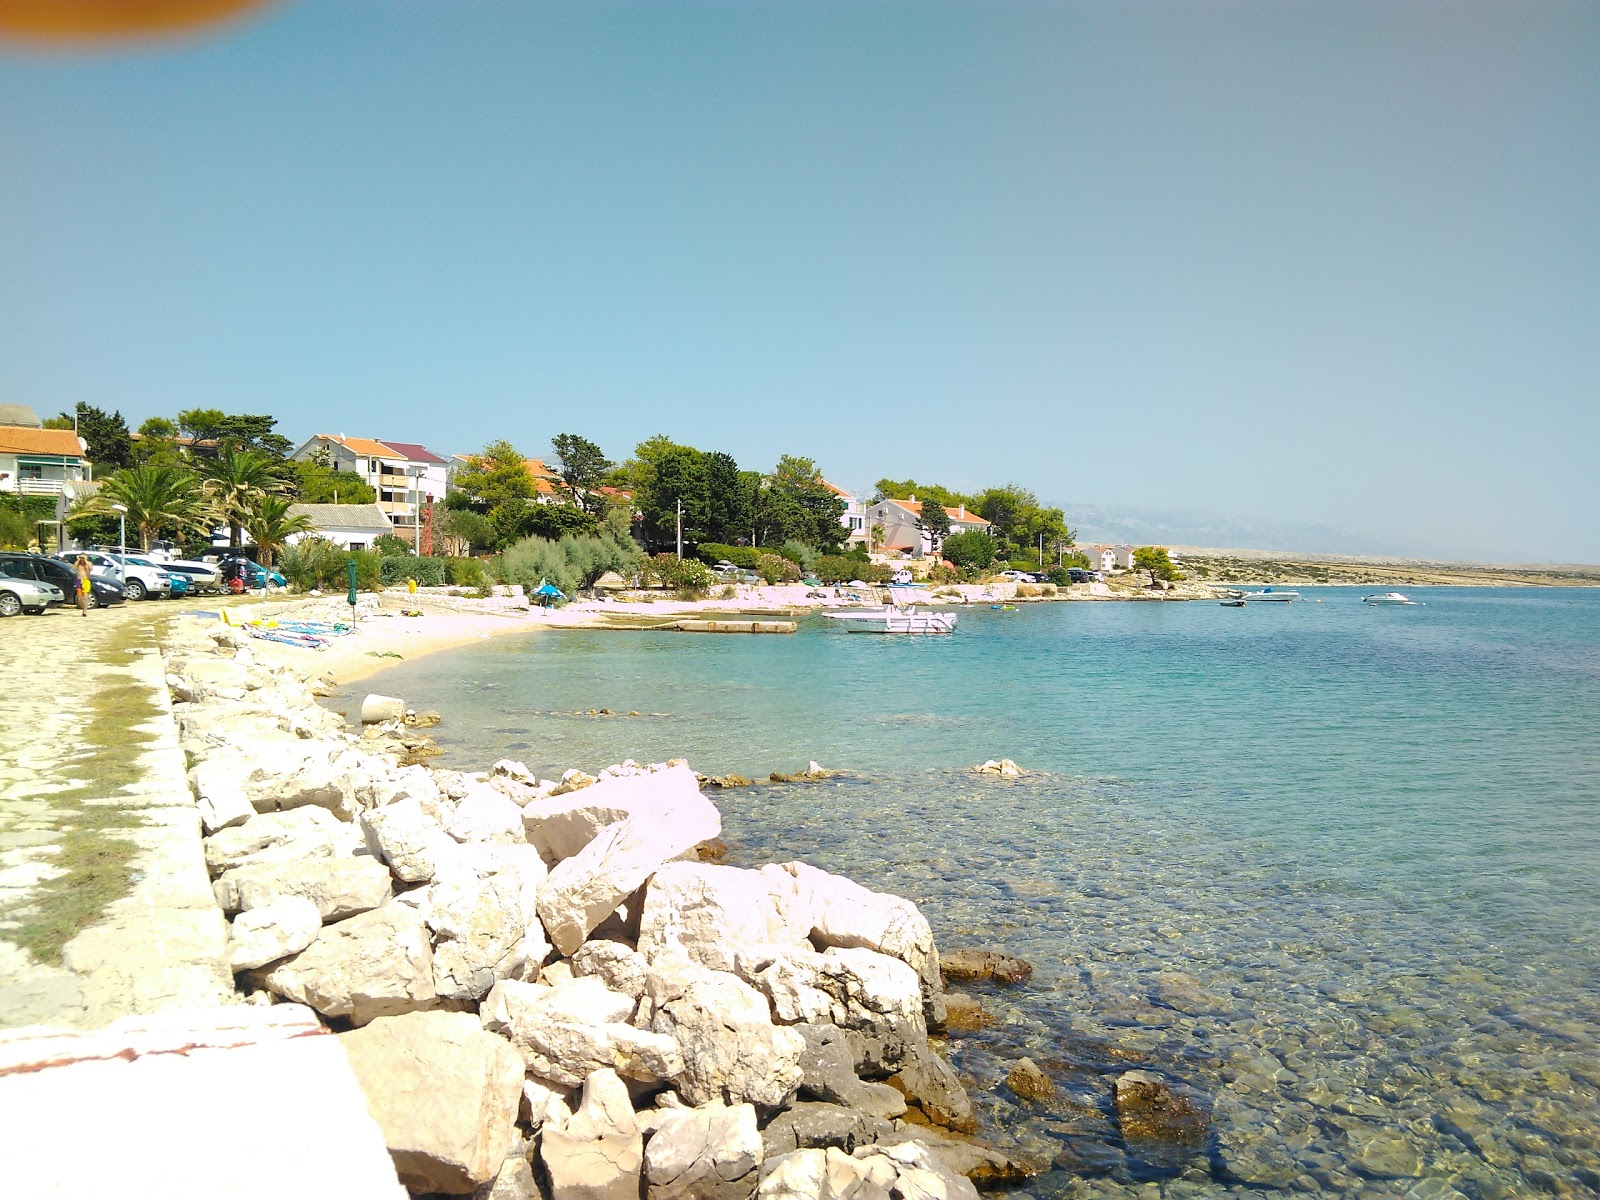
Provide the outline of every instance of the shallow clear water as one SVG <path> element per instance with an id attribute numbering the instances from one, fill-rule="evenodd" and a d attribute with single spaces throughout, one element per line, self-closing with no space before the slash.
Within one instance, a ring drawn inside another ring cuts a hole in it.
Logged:
<path id="1" fill-rule="evenodd" d="M 1350 589 L 1304 589 L 1301 603 L 1228 609 L 1212 604 L 1063 604 L 965 612 L 953 638 L 847 636 L 808 622 L 795 637 L 567 631 L 506 640 L 387 671 L 375 686 L 447 714 L 437 733 L 452 766 L 480 767 L 499 757 L 520 758 L 543 772 L 684 755 L 704 773 L 797 771 L 810 759 L 857 773 L 847 781 L 714 792 L 739 862 L 800 857 L 918 901 L 944 946 L 993 945 L 1036 964 L 1029 985 L 979 995 L 998 1024 L 948 1044 L 998 1142 L 1056 1166 L 1025 1189 L 1030 1196 L 1267 1194 L 1274 1186 L 1332 1195 L 1438 1197 L 1600 1195 L 1600 590 L 1418 589 L 1419 608 L 1367 608 Z M 1123 1143 L 1109 1112 L 1109 1083 L 1131 1065 L 1159 1070 L 1213 1111 L 1212 1135 L 1192 1153 Z M 1002 1079 L 1022 1053 L 1048 1068 L 1059 1098 L 1046 1108 L 1018 1102 Z M 962 768 L 1003 755 L 1036 772 L 1017 782 L 982 780 Z"/>

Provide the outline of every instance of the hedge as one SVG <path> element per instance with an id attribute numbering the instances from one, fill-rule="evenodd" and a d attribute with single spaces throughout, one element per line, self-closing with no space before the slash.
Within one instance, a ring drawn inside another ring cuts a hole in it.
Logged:
<path id="1" fill-rule="evenodd" d="M 381 566 L 381 579 L 385 587 L 404 583 L 409 579 L 414 579 L 419 586 L 444 586 L 447 581 L 447 560 L 439 557 L 384 556 Z"/>
<path id="2" fill-rule="evenodd" d="M 696 556 L 707 565 L 714 565 L 720 561 L 727 561 L 742 569 L 751 570 L 757 569 L 759 553 L 755 548 L 713 543 L 703 543 L 696 548 Z"/>

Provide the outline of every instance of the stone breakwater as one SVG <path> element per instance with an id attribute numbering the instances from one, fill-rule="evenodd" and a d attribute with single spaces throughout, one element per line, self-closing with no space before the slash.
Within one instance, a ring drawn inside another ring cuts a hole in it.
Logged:
<path id="1" fill-rule="evenodd" d="M 928 922 L 913 903 L 795 861 L 746 870 L 703 862 L 696 848 L 716 841 L 722 819 L 685 762 L 611 767 L 596 776 L 542 781 L 511 760 L 474 774 L 409 764 L 417 739 L 395 712 L 355 733 L 315 701 L 321 689 L 294 667 L 262 665 L 237 629 L 189 626 L 168 644 L 167 671 L 217 904 L 231 920 L 227 953 L 243 1003 L 305 1006 L 338 1035 L 403 1182 L 412 1192 L 515 1197 L 976 1197 L 971 1178 L 1019 1178 L 1024 1168 L 972 1139 L 974 1109 L 958 1077 L 929 1040 L 948 1020 L 939 956 Z"/>

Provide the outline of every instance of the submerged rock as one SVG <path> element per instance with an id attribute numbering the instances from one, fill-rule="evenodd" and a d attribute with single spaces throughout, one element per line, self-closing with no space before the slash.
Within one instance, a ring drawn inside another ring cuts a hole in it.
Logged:
<path id="1" fill-rule="evenodd" d="M 1024 960 L 997 951 L 974 949 L 961 949 L 942 953 L 940 957 L 940 969 L 945 982 L 990 981 L 1003 984 L 1016 984 L 1032 979 L 1033 966 Z"/>
<path id="2" fill-rule="evenodd" d="M 1131 1142 L 1160 1142 L 1186 1146 L 1198 1146 L 1203 1142 L 1209 1123 L 1208 1116 L 1190 1100 L 1177 1092 L 1164 1080 L 1150 1072 L 1135 1070 L 1119 1075 L 1115 1087 L 1115 1104 L 1118 1122 L 1125 1140 Z"/>
<path id="3" fill-rule="evenodd" d="M 1007 758 L 997 760 L 988 760 L 974 768 L 975 773 L 997 777 L 1014 778 L 1019 777 L 1023 774 L 1022 770 L 1014 761 Z"/>
<path id="4" fill-rule="evenodd" d="M 1054 1082 L 1030 1058 L 1024 1057 L 1016 1063 L 1006 1077 L 1006 1085 L 1021 1099 L 1041 1103 L 1050 1101 L 1055 1095 Z"/>

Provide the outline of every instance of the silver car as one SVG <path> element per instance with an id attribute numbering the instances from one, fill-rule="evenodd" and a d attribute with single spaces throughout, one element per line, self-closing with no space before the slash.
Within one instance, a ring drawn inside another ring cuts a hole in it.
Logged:
<path id="1" fill-rule="evenodd" d="M 63 602 L 64 595 L 60 588 L 54 585 L 29 579 L 20 579 L 10 576 L 0 575 L 0 618 L 13 617 L 23 612 L 42 613 L 50 604 Z"/>

